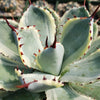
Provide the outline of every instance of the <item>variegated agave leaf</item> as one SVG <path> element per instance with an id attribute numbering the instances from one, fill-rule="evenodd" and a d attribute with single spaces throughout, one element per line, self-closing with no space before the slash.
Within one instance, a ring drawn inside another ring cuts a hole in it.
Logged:
<path id="1" fill-rule="evenodd" d="M 59 18 L 56 13 L 52 10 L 46 7 L 33 6 L 30 0 L 30 5 L 24 13 L 19 23 L 14 22 L 10 21 L 5 18 L 5 20 L 0 20 L 0 26 L 1 30 L 0 35 L 1 35 L 0 40 L 0 46 L 1 44 L 0 53 L 0 97 L 4 100 L 18 100 L 16 99 L 23 100 L 46 100 L 44 99 L 51 100 L 91 100 L 94 98 L 98 100 L 100 99 L 100 84 L 99 79 L 100 81 L 100 76 L 99 72 L 100 70 L 99 65 L 100 53 L 99 44 L 100 38 L 96 36 L 98 32 L 96 23 L 94 23 L 94 16 L 100 6 L 100 4 L 91 16 L 84 6 L 77 8 L 73 8 L 65 13 L 61 20 Z M 77 15 L 74 18 L 73 15 Z M 60 30 L 61 34 L 58 34 Z M 3 35 L 7 35 L 6 37 Z M 5 72 L 5 76 L 3 75 Z"/>

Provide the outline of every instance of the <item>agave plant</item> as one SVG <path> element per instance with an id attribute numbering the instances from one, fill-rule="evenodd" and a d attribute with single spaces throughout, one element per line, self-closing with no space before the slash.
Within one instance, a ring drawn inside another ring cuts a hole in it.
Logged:
<path id="1" fill-rule="evenodd" d="M 85 2 L 84 6 L 77 8 L 73 8 L 68 11 L 64 14 L 62 18 L 59 18 L 55 11 L 51 10 L 50 8 L 37 6 L 33 6 L 30 1 L 30 5 L 24 13 L 20 20 L 20 22 L 18 23 L 12 20 L 2 19 L 0 21 L 0 98 L 3 100 L 60 100 L 90 100 L 94 99 L 99 100 L 100 98 L 100 48 L 100 37 L 97 37 L 98 33 L 97 26 L 96 22 L 94 22 L 94 18 L 95 14 L 99 8 L 100 4 L 91 16 L 85 7 Z"/>

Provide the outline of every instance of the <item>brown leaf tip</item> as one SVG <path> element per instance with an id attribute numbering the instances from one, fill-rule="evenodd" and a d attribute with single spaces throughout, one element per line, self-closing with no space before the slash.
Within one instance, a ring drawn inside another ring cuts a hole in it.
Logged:
<path id="1" fill-rule="evenodd" d="M 55 39 L 53 43 L 50 47 L 55 48 L 56 48 L 56 43 L 57 41 L 56 36 L 55 34 Z"/>

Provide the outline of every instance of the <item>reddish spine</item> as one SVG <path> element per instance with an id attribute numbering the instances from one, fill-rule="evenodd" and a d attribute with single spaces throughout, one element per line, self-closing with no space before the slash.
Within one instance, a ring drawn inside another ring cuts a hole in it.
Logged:
<path id="1" fill-rule="evenodd" d="M 57 39 L 56 41 L 56 36 L 55 34 L 55 38 L 54 43 L 49 47 L 56 48 L 56 43 Z"/>

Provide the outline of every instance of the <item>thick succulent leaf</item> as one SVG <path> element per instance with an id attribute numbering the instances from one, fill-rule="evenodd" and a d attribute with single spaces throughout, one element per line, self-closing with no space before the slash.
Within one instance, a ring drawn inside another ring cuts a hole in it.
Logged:
<path id="1" fill-rule="evenodd" d="M 14 20 L 8 19 L 9 23 L 15 27 L 16 29 L 18 26 L 18 22 L 17 22 Z"/>
<path id="2" fill-rule="evenodd" d="M 0 88 L 2 92 L 2 89 L 6 91 L 14 91 L 18 89 L 17 87 L 16 89 L 16 85 L 20 84 L 20 82 L 17 77 L 14 70 L 18 65 L 20 69 L 25 70 L 26 70 L 24 65 L 7 57 L 6 57 L 1 54 L 0 55 Z M 31 68 L 30 70 L 27 72 L 30 72 Z"/>
<path id="3" fill-rule="evenodd" d="M 56 24 L 56 34 L 59 34 L 59 22 L 60 22 L 60 18 L 59 15 L 54 10 L 46 7 L 45 7 L 51 13 L 54 18 L 55 21 L 55 24 Z M 59 37 L 56 37 L 59 38 Z M 57 35 L 58 36 L 58 35 Z M 58 39 L 57 40 L 58 40 Z"/>
<path id="4" fill-rule="evenodd" d="M 64 70 L 65 66 L 73 62 L 78 59 L 85 54 L 90 46 L 93 34 L 93 20 L 92 20 L 89 18 L 82 19 L 78 18 L 72 18 L 74 19 L 70 19 L 64 26 L 62 35 L 61 42 L 63 44 L 65 51 L 64 58 L 63 69 L 61 70 Z"/>
<path id="5" fill-rule="evenodd" d="M 61 38 L 61 34 L 63 30 L 63 27 L 62 26 L 70 19 L 76 17 L 89 17 L 90 16 L 88 10 L 83 6 L 78 8 L 75 7 L 67 11 L 66 12 L 61 19 L 60 24 L 60 33 L 59 31 L 60 34 L 56 35 L 60 37 L 58 38 Z M 95 39 L 97 37 L 98 33 L 98 28 L 96 23 L 94 23 L 93 26 L 93 39 Z"/>
<path id="6" fill-rule="evenodd" d="M 90 82 L 90 84 L 88 84 L 84 85 L 71 83 L 71 85 L 76 91 L 88 96 L 89 96 L 95 99 L 95 100 L 99 100 L 100 98 L 100 81 L 94 83 Z"/>
<path id="7" fill-rule="evenodd" d="M 10 63 L 8 63 L 9 61 L 6 59 L 4 59 L 6 58 L 0 55 L 0 89 L 2 89 L 3 87 L 3 89 L 8 91 L 12 91 L 16 90 L 16 88 L 14 84 L 18 83 L 17 80 L 18 80 L 14 72 L 14 68 L 15 67 L 11 66 L 15 64 L 10 62 Z M 4 75 L 3 76 L 3 74 L 4 74 Z"/>
<path id="8" fill-rule="evenodd" d="M 96 39 L 98 35 L 98 27 L 97 23 L 94 23 L 93 26 L 93 39 Z"/>
<path id="9" fill-rule="evenodd" d="M 6 54 L 5 55 L 10 57 L 11 58 L 18 60 L 20 60 L 20 57 L 18 56 L 17 47 L 15 41 L 14 35 L 15 35 L 12 30 L 7 24 L 5 20 L 1 19 L 0 22 L 0 53 Z M 16 21 L 14 24 L 14 21 L 9 20 L 9 21 L 12 25 L 16 26 L 17 25 Z"/>
<path id="10" fill-rule="evenodd" d="M 56 26 L 56 27 L 60 26 L 57 24 L 59 24 L 60 18 L 58 14 L 52 9 L 45 7 L 52 15 L 54 18 Z"/>
<path id="11" fill-rule="evenodd" d="M 37 55 L 40 53 L 38 52 L 43 50 L 43 49 L 39 36 L 38 31 L 34 28 L 36 27 L 31 26 L 29 27 L 25 27 L 19 30 L 17 30 L 18 36 L 17 35 L 18 41 L 18 43 L 19 53 L 21 57 L 21 59 L 25 66 L 26 64 L 28 67 L 37 68 L 35 65 L 36 54 Z"/>
<path id="12" fill-rule="evenodd" d="M 89 17 L 89 13 L 87 9 L 83 6 L 78 8 L 74 7 L 71 9 L 65 12 L 65 13 L 61 19 L 60 25 L 64 25 L 66 22 L 67 21 L 71 18 L 78 17 Z"/>
<path id="13" fill-rule="evenodd" d="M 12 93 L 9 95 L 3 98 L 3 100 L 43 100 L 44 93 L 43 95 L 43 93 L 41 94 L 32 93 L 24 89 L 22 89 L 17 91 L 13 93 Z"/>
<path id="14" fill-rule="evenodd" d="M 75 64 L 70 64 L 70 65 L 65 68 L 67 68 L 66 71 L 67 71 L 65 75 L 61 77 L 61 80 L 67 82 L 77 83 L 86 84 L 91 82 L 95 82 L 100 76 L 100 49 L 98 50 L 90 55 L 91 56 L 86 57 L 86 58 L 76 62 L 73 63 Z"/>
<path id="15" fill-rule="evenodd" d="M 57 79 L 60 77 L 56 76 L 55 76 L 48 74 L 37 72 L 35 72 L 31 74 L 21 74 L 21 71 L 16 69 L 15 71 L 17 74 L 22 84 L 23 85 L 19 85 L 16 87 L 21 88 L 26 88 L 30 91 L 35 93 L 42 92 L 49 89 L 57 87 L 59 87 L 63 86 L 63 83 Z"/>
<path id="16" fill-rule="evenodd" d="M 98 51 L 96 50 L 100 48 L 100 37 L 97 37 L 94 41 L 93 39 L 91 46 L 86 54 L 86 55 L 83 56 L 82 59 L 88 56 L 96 51 Z"/>
<path id="17" fill-rule="evenodd" d="M 56 75 L 58 75 L 60 72 L 62 64 L 64 52 L 64 48 L 62 44 L 60 43 L 56 43 L 56 48 L 52 48 L 52 47 L 46 49 L 41 53 L 39 53 L 41 54 L 37 56 L 37 64 L 39 67 L 41 71 L 42 71 Z"/>
<path id="18" fill-rule="evenodd" d="M 17 52 L 16 53 L 6 46 L 1 42 L 0 43 L 0 53 L 4 54 L 4 55 L 8 56 L 12 59 L 14 59 L 20 61 L 21 61 L 19 56 Z M 6 36 L 6 35 L 5 34 L 5 36 Z M 9 40 L 10 40 L 10 39 L 9 38 Z M 10 44 L 9 43 L 9 45 L 10 45 Z"/>
<path id="19" fill-rule="evenodd" d="M 93 100 L 91 98 L 83 95 L 79 94 L 75 91 L 67 84 L 66 86 L 58 88 L 52 89 L 46 91 L 47 100 Z"/>
<path id="20" fill-rule="evenodd" d="M 69 19 L 76 17 L 89 17 L 89 13 L 84 6 L 78 8 L 74 7 L 71 9 L 65 12 L 61 19 L 60 24 L 59 22 L 60 28 L 60 33 L 62 33 L 63 29 L 62 25 L 63 26 Z M 60 38 L 60 34 L 58 34 L 59 36 Z"/>
<path id="21" fill-rule="evenodd" d="M 36 27 L 39 31 L 40 29 L 39 34 L 42 36 L 40 38 L 43 44 L 43 46 L 45 46 L 45 42 L 47 37 L 48 37 L 48 44 L 51 45 L 53 43 L 54 39 L 54 37 L 56 30 L 55 22 L 53 17 L 51 13 L 50 15 L 50 12 L 44 8 L 39 7 L 35 7 L 32 5 L 30 5 L 30 6 L 27 10 L 23 15 L 20 21 L 19 26 L 19 27 L 30 26 L 36 25 Z"/>

